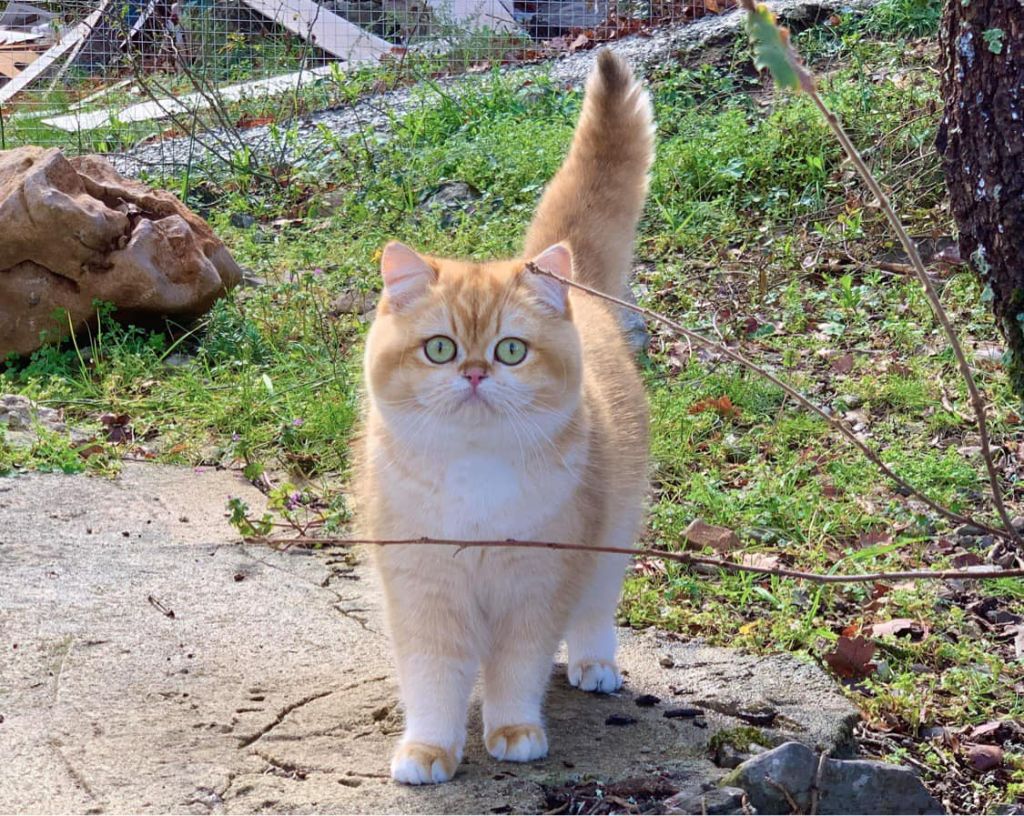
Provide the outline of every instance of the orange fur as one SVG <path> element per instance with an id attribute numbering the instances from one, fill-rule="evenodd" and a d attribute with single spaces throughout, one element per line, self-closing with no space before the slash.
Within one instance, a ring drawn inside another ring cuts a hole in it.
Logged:
<path id="1" fill-rule="evenodd" d="M 575 278 L 616 294 L 624 288 L 653 151 L 650 103 L 622 60 L 604 51 L 590 80 L 570 155 L 542 198 L 521 259 L 481 263 L 420 256 L 400 245 L 388 245 L 381 265 L 386 287 L 366 346 L 365 369 L 368 398 L 356 478 L 357 515 L 363 533 L 371 537 L 516 538 L 631 547 L 641 521 L 647 469 L 647 412 L 644 391 L 614 313 L 603 303 L 525 271 L 526 260 L 567 275 L 570 255 L 557 241 L 571 248 L 571 269 Z M 486 746 L 497 758 L 526 761 L 548 750 L 539 712 L 554 650 L 564 636 L 570 649 L 570 681 L 587 690 L 611 691 L 621 682 L 614 664 L 614 611 L 625 565 L 623 559 L 591 553 L 485 549 L 456 553 L 446 546 L 380 547 L 374 557 L 382 582 L 407 721 L 406 735 L 391 768 L 396 779 L 409 783 L 442 781 L 452 775 L 436 756 L 461 756 L 469 692 L 482 665 Z M 514 366 L 500 362 L 496 344 L 505 337 L 526 343 L 526 358 Z M 424 341 L 439 336 L 449 339 L 456 350 L 450 362 L 431 362 Z"/>

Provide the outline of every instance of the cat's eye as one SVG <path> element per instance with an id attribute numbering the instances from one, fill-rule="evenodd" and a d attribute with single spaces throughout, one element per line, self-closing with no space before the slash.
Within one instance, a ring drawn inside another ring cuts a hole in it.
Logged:
<path id="1" fill-rule="evenodd" d="M 456 355 L 457 348 L 455 342 L 446 336 L 440 335 L 429 338 L 424 344 L 424 351 L 428 359 L 432 362 L 438 364 L 444 364 L 453 360 Z"/>
<path id="2" fill-rule="evenodd" d="M 498 361 L 506 365 L 513 366 L 519 364 L 525 359 L 527 352 L 527 345 L 523 340 L 516 338 L 505 338 L 498 343 L 495 349 L 495 355 Z"/>

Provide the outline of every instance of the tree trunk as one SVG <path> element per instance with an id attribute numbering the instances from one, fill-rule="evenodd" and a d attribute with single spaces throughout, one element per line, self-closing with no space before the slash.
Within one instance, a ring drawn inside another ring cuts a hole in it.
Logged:
<path id="1" fill-rule="evenodd" d="M 1011 387 L 1024 398 L 1024 0 L 946 0 L 940 36 L 943 57 L 942 90 L 946 110 L 937 137 L 950 197 L 951 210 L 958 226 L 961 257 L 968 258 L 985 286 L 983 300 L 989 301 L 1010 353 Z"/>

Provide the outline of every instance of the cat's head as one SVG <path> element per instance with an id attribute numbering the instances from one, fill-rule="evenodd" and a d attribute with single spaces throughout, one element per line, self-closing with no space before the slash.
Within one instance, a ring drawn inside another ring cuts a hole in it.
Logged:
<path id="1" fill-rule="evenodd" d="M 525 260 L 476 264 L 421 255 L 400 243 L 391 243 L 384 249 L 381 262 L 384 291 L 368 341 L 365 361 L 367 385 L 375 405 L 390 421 L 413 434 L 447 428 L 457 432 L 502 428 L 523 441 L 539 433 L 545 436 L 568 420 L 579 403 L 582 371 L 580 343 L 565 285 L 527 270 Z M 539 268 L 570 278 L 572 258 L 569 249 L 559 243 L 532 260 Z"/>

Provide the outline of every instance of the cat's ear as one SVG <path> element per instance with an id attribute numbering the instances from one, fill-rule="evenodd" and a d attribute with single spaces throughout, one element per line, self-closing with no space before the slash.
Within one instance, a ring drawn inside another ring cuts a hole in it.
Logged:
<path id="1" fill-rule="evenodd" d="M 566 316 L 569 308 L 568 287 L 556 279 L 535 273 L 527 272 L 524 278 L 524 283 L 545 306 L 553 310 L 560 316 Z M 548 248 L 532 260 L 532 264 L 540 269 L 568 279 L 572 277 L 572 255 L 568 246 L 562 242 Z"/>
<path id="2" fill-rule="evenodd" d="M 436 281 L 437 274 L 434 268 L 422 257 L 413 250 L 398 241 L 392 241 L 385 246 L 381 259 L 381 272 L 388 301 L 395 309 L 400 309 L 425 294 L 430 284 Z"/>

